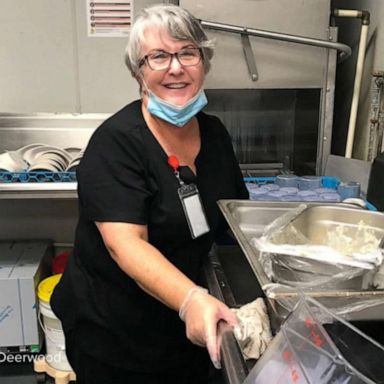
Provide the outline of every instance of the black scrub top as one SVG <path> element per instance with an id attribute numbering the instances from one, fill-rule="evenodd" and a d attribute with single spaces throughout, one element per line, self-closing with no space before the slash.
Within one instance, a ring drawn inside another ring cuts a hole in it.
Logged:
<path id="1" fill-rule="evenodd" d="M 216 236 L 228 228 L 216 204 L 219 199 L 247 199 L 248 195 L 232 146 L 229 134 L 218 118 L 201 112 L 197 116 L 200 128 L 201 148 L 195 162 L 196 177 L 188 167 L 181 167 L 180 172 L 186 183 L 193 182 L 197 185 L 210 228 L 210 232 L 193 240 L 177 192 L 179 183 L 167 161 L 167 156 L 145 123 L 141 110 L 141 101 L 135 101 L 125 107 L 103 123 L 95 132 L 91 138 L 77 172 L 79 203 L 79 218 L 76 231 L 74 252 L 64 274 L 51 299 L 51 306 L 62 322 L 64 330 L 75 334 L 76 348 L 80 348 L 95 357 L 115 366 L 142 372 L 160 372 L 172 369 L 176 371 L 187 364 L 193 345 L 186 339 L 184 323 L 179 319 L 178 314 L 147 294 L 128 276 L 122 271 L 108 253 L 95 222 L 123 222 L 147 225 L 149 240 L 161 253 L 194 282 L 198 283 L 203 263 Z"/>

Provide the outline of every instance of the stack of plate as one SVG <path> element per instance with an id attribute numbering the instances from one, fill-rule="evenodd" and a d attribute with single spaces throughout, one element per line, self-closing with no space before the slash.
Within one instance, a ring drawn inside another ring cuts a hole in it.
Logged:
<path id="1" fill-rule="evenodd" d="M 75 171 L 75 170 L 81 159 L 84 151 L 82 149 L 73 147 L 64 149 L 59 147 L 42 144 L 38 143 L 34 143 L 23 147 L 15 151 L 6 152 L 0 155 L 0 170 L 11 172 L 20 172 L 25 171 L 32 172 L 41 171 L 60 172 Z"/>

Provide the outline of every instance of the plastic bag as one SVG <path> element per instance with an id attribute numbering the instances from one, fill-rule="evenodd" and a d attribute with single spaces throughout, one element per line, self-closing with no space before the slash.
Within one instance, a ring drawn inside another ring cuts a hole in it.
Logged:
<path id="1" fill-rule="evenodd" d="M 315 244 L 296 228 L 294 221 L 307 207 L 303 204 L 279 217 L 268 226 L 261 237 L 252 239 L 251 244 L 259 250 L 260 261 L 269 279 L 275 282 L 297 286 L 304 288 L 319 287 L 323 289 L 336 288 L 341 289 L 362 288 L 364 276 L 368 271 L 374 271 L 383 261 L 383 249 L 379 248 L 380 239 L 377 238 L 370 227 L 362 223 L 352 228 L 347 225 L 337 224 L 333 227 L 330 227 L 322 240 L 323 244 Z"/>
<path id="2" fill-rule="evenodd" d="M 355 313 L 367 310 L 367 309 L 382 306 L 384 307 L 383 296 L 368 295 L 365 297 L 362 295 L 357 295 L 353 296 L 344 296 L 339 300 L 334 296 L 323 296 L 321 300 L 330 300 L 334 302 L 327 301 L 327 306 L 335 314 L 342 317 L 347 320 L 355 318 Z M 280 315 L 284 317 L 293 311 L 293 310 L 300 298 L 300 296 L 305 294 L 300 289 L 290 286 L 274 283 L 263 286 L 265 294 L 267 298 L 276 301 L 278 306 L 280 306 L 279 311 Z"/>

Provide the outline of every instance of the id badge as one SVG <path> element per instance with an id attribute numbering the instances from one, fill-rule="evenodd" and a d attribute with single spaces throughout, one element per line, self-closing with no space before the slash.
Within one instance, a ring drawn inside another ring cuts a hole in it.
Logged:
<path id="1" fill-rule="evenodd" d="M 183 184 L 178 188 L 178 192 L 179 198 L 182 204 L 183 208 L 188 224 L 191 234 L 192 238 L 196 238 L 206 233 L 210 230 L 203 208 L 198 190 L 195 184 Z"/>

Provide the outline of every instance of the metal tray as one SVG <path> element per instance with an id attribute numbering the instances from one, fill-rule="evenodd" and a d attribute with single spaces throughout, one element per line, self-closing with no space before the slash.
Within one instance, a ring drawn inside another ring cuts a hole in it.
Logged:
<path id="1" fill-rule="evenodd" d="M 244 200 L 220 200 L 218 204 L 246 257 L 263 291 L 267 294 L 267 290 L 273 282 L 269 279 L 259 261 L 259 251 L 251 245 L 251 239 L 262 235 L 265 227 L 279 216 L 297 207 L 300 202 L 263 202 Z M 351 320 L 378 320 L 384 319 L 384 290 L 360 290 L 346 289 L 344 290 L 323 290 L 319 291 L 311 290 L 304 291 L 305 294 L 315 297 L 329 308 L 340 308 L 358 304 L 364 300 L 374 300 L 376 305 L 368 306 L 345 314 L 345 317 Z M 370 225 L 384 230 L 384 215 L 381 213 L 363 210 L 346 204 L 334 204 L 327 209 L 323 204 L 309 203 L 308 207 L 323 207 L 318 212 L 329 211 L 325 214 L 317 216 L 323 224 L 327 221 L 337 221 L 336 216 L 340 219 L 340 208 L 343 208 L 342 212 L 348 212 L 350 216 L 359 217 Z M 298 292 L 277 288 L 268 298 L 273 309 L 280 317 L 284 318 L 288 312 L 285 303 L 297 299 Z"/>
<path id="2" fill-rule="evenodd" d="M 364 222 L 364 227 L 369 227 L 376 238 L 380 241 L 384 236 L 384 214 L 365 210 L 355 209 L 344 206 L 340 206 L 336 205 L 324 205 L 309 207 L 290 223 L 308 238 L 313 243 L 322 244 L 328 231 L 338 225 L 343 225 L 344 228 L 348 230 L 350 236 L 355 236 L 360 227 L 360 222 Z"/>
<path id="3" fill-rule="evenodd" d="M 308 207 L 295 218 L 274 237 L 274 244 L 285 244 L 290 237 L 295 245 L 305 240 L 312 245 L 330 245 L 330 241 L 334 240 L 337 247 L 347 247 L 350 252 L 358 252 L 363 245 L 361 236 L 368 235 L 371 242 L 374 238 L 378 245 L 384 237 L 384 215 L 335 205 L 321 205 Z M 304 256 L 297 255 L 293 257 L 283 254 L 274 253 L 269 256 L 273 259 L 272 268 L 276 281 L 290 283 L 296 286 L 302 284 L 313 285 L 313 280 L 315 276 L 326 280 L 342 272 L 349 274 L 349 278 L 334 278 L 325 284 L 318 285 L 320 289 L 332 290 L 347 289 L 360 290 L 367 287 L 372 272 L 362 268 L 343 265 L 317 260 L 309 260 Z M 346 243 L 349 238 L 351 242 Z"/>

